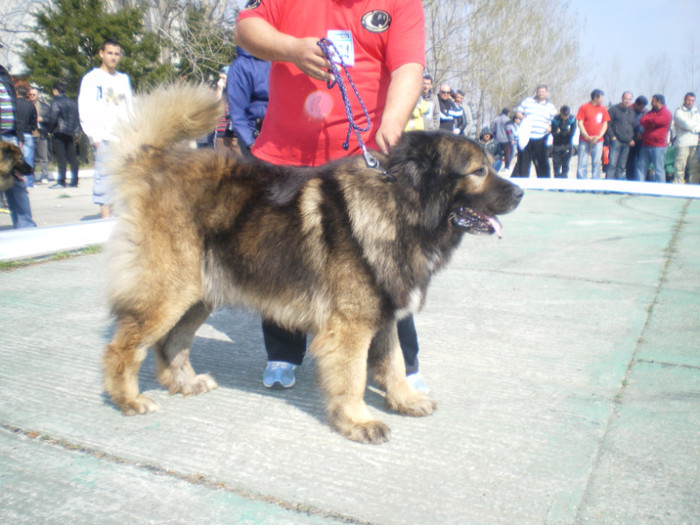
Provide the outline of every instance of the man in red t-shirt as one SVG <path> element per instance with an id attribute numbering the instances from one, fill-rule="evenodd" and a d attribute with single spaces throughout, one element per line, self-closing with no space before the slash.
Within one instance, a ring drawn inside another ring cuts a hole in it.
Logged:
<path id="1" fill-rule="evenodd" d="M 397 141 L 421 91 L 425 51 L 425 37 L 423 9 L 420 0 L 364 0 L 341 4 L 328 0 L 253 0 L 239 16 L 236 34 L 238 43 L 256 57 L 273 60 L 270 76 L 270 98 L 264 125 L 252 153 L 272 163 L 290 165 L 319 165 L 333 159 L 359 153 L 354 136 L 348 152 L 340 146 L 346 139 L 348 123 L 339 89 L 328 90 L 327 85 L 330 64 L 317 43 L 322 38 L 330 38 L 339 49 L 369 113 L 373 128 L 362 135 L 368 147 L 386 151 Z M 347 85 L 355 121 L 361 128 L 367 123 L 361 107 Z"/>
<path id="2" fill-rule="evenodd" d="M 592 179 L 600 179 L 603 148 L 603 138 L 607 130 L 608 123 L 610 119 L 607 109 L 603 106 L 604 94 L 602 90 L 596 89 L 591 92 L 591 100 L 579 108 L 576 118 L 580 134 L 579 141 L 577 179 L 587 179 L 589 155 L 591 157 Z"/>
<path id="3" fill-rule="evenodd" d="M 421 0 L 360 0 L 343 3 L 329 0 L 251 0 L 239 16 L 236 31 L 236 43 L 258 58 L 271 61 L 269 103 L 261 132 L 252 150 L 253 155 L 268 162 L 283 165 L 319 165 L 334 159 L 359 153 L 360 149 L 353 134 L 348 151 L 342 148 L 348 133 L 348 119 L 339 89 L 328 89 L 330 62 L 317 43 L 323 37 L 333 42 L 346 65 L 369 114 L 372 128 L 361 135 L 368 147 L 386 152 L 398 142 L 421 92 L 425 55 L 424 13 Z M 264 321 L 263 330 L 268 357 L 268 368 L 263 377 L 264 386 L 279 383 L 286 388 L 294 385 L 294 366 L 302 363 L 305 347 L 305 335 L 290 333 Z M 399 323 L 399 336 L 410 380 L 416 386 L 426 388 L 418 372 L 417 354 L 418 348 L 413 320 L 411 316 Z M 361 128 L 367 123 L 362 107 L 346 82 L 354 121 Z"/>

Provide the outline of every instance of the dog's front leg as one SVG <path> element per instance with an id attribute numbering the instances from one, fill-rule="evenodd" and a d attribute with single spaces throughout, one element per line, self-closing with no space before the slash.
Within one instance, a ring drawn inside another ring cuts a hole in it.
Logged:
<path id="1" fill-rule="evenodd" d="M 378 385 L 386 390 L 387 396 L 387 404 L 389 408 L 401 414 L 415 416 L 428 416 L 436 409 L 436 403 L 425 393 L 416 391 L 406 380 L 406 373 L 405 364 L 398 337 L 396 321 L 392 321 L 375 335 L 370 349 L 369 362 L 373 376 Z"/>
<path id="2" fill-rule="evenodd" d="M 359 442 L 377 444 L 389 441 L 391 431 L 387 425 L 373 417 L 364 401 L 367 371 L 367 355 L 374 331 L 371 327 L 338 319 L 332 319 L 317 332 L 311 345 L 310 350 L 317 360 L 321 385 L 327 397 L 327 411 L 331 426 L 348 439 Z"/>

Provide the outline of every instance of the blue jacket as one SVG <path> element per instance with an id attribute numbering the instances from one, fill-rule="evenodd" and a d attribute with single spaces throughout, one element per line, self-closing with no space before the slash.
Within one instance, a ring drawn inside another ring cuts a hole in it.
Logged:
<path id="1" fill-rule="evenodd" d="M 254 142 L 265 114 L 269 97 L 269 80 L 270 62 L 257 59 L 241 48 L 237 46 L 237 58 L 232 62 L 227 75 L 226 91 L 232 128 L 239 140 L 250 148 Z"/>

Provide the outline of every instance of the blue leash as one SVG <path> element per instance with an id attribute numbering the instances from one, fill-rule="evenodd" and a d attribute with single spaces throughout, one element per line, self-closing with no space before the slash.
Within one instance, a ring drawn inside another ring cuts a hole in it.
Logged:
<path id="1" fill-rule="evenodd" d="M 348 150 L 351 133 L 354 131 L 363 154 L 366 163 L 369 168 L 382 170 L 377 159 L 368 151 L 366 145 L 361 136 L 361 132 L 368 132 L 371 128 L 371 122 L 369 114 L 363 101 L 353 81 L 346 65 L 334 43 L 330 40 L 323 38 L 317 43 L 328 59 L 331 65 L 332 80 L 327 81 L 327 88 L 331 89 L 337 84 L 343 99 L 346 114 L 349 124 L 346 140 L 342 145 L 343 149 Z M 334 55 L 337 56 L 344 71 L 348 81 L 362 109 L 367 120 L 366 126 L 361 127 L 355 123 L 349 98 L 344 82 L 339 69 L 333 59 Z"/>

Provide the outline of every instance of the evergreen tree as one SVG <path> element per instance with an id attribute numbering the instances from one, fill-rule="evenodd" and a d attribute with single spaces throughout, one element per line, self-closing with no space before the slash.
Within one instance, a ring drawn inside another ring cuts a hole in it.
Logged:
<path id="1" fill-rule="evenodd" d="M 82 76 L 91 69 L 100 65 L 99 49 L 106 38 L 113 38 L 120 42 L 124 55 L 117 69 L 129 75 L 135 89 L 170 79 L 175 74 L 170 64 L 158 64 L 159 44 L 157 35 L 143 30 L 143 14 L 141 9 L 124 8 L 114 13 L 108 13 L 101 0 L 55 0 L 36 13 L 35 39 L 25 39 L 26 50 L 21 56 L 32 80 L 50 92 L 56 80 L 66 81 L 68 96 L 76 96 Z"/>
<path id="2" fill-rule="evenodd" d="M 233 41 L 233 28 L 212 19 L 212 13 L 203 7 L 187 5 L 185 15 L 180 32 L 179 38 L 173 39 L 171 45 L 179 56 L 178 72 L 181 77 L 194 80 L 216 82 L 220 68 L 231 63 L 235 56 L 235 45 Z"/>

